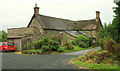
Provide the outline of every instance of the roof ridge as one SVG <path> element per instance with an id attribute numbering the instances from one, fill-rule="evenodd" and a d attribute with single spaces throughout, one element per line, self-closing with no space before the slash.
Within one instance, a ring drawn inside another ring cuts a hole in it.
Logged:
<path id="1" fill-rule="evenodd" d="M 40 14 L 38 15 L 43 16 L 51 18 L 64 20 L 75 22 L 83 21 L 87 21 L 96 20 L 94 19 L 82 20 L 73 20 L 61 18 L 49 16 Z"/>
<path id="2" fill-rule="evenodd" d="M 87 20 L 78 20 L 74 22 L 86 21 L 94 21 L 96 19 L 89 19 Z"/>

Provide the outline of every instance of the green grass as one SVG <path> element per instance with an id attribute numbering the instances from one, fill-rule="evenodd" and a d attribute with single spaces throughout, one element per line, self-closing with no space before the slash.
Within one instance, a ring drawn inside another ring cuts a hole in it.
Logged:
<path id="1" fill-rule="evenodd" d="M 83 67 L 91 69 L 118 69 L 118 65 L 110 66 L 112 65 L 106 64 L 102 64 L 104 63 L 99 64 L 95 63 L 96 64 L 86 63 L 78 60 L 78 58 L 75 58 L 71 61 L 81 67 Z"/>
<path id="2" fill-rule="evenodd" d="M 77 46 L 75 46 L 73 50 L 67 50 L 63 51 L 66 53 L 70 52 L 74 52 L 83 50 L 88 49 L 92 49 L 94 47 L 84 48 Z"/>

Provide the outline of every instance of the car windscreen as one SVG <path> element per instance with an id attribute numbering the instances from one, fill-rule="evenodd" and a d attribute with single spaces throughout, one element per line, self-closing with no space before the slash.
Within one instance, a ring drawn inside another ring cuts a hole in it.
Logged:
<path id="1" fill-rule="evenodd" d="M 15 44 L 11 43 L 7 43 L 8 46 L 13 46 Z"/>
<path id="2" fill-rule="evenodd" d="M 0 46 L 5 45 L 5 43 L 0 43 Z"/>

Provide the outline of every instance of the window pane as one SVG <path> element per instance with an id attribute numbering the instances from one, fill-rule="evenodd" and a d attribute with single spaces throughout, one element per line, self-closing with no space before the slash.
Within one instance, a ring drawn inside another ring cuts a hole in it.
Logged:
<path id="1" fill-rule="evenodd" d="M 11 43 L 7 43 L 8 46 L 13 46 L 15 44 Z"/>
<path id="2" fill-rule="evenodd" d="M 5 43 L 2 43 L 2 45 L 5 45 Z"/>

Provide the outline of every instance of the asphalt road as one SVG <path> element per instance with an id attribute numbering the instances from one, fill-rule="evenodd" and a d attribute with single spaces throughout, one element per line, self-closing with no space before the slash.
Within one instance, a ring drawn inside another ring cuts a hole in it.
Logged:
<path id="1" fill-rule="evenodd" d="M 83 53 L 88 53 L 86 52 L 91 51 L 96 50 L 94 51 L 101 49 L 99 48 L 93 48 L 95 49 L 91 49 L 80 51 L 76 53 L 77 52 L 63 54 L 51 55 L 21 55 L 13 53 L 2 53 L 2 69 L 76 69 L 80 68 L 78 67 L 77 66 L 70 63 L 70 60 L 73 58 L 77 57 L 81 55 L 83 55 Z"/>

